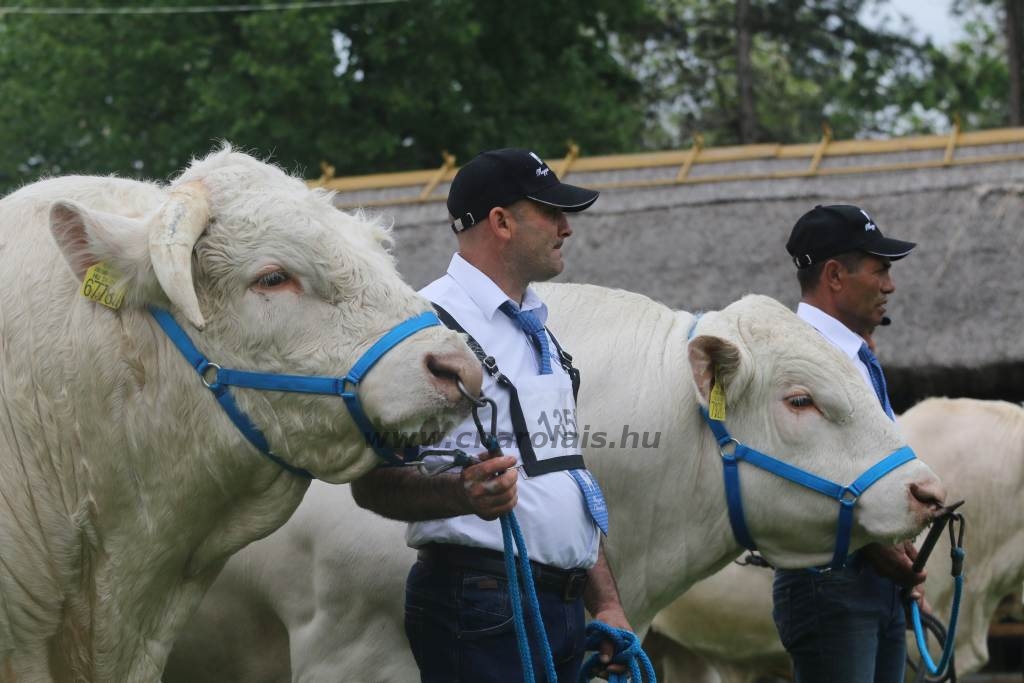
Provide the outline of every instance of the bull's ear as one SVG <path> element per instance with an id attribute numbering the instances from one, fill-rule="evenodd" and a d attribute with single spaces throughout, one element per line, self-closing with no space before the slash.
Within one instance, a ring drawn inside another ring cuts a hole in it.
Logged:
<path id="1" fill-rule="evenodd" d="M 49 222 L 51 233 L 74 274 L 79 281 L 83 280 L 89 267 L 100 262 L 106 263 L 119 273 L 126 281 L 137 284 L 149 271 L 149 262 L 146 224 L 141 220 L 91 210 L 73 201 L 63 200 L 53 204 L 50 209 Z"/>
<path id="2" fill-rule="evenodd" d="M 749 377 L 744 370 L 744 354 L 737 345 L 722 337 L 706 335 L 698 335 L 688 343 L 688 352 L 692 375 L 696 388 L 699 402 L 706 407 L 715 380 L 722 382 L 727 395 L 741 393 Z"/>

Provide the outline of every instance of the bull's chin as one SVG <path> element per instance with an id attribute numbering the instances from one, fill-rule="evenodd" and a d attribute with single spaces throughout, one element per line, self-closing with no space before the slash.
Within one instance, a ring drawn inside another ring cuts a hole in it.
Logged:
<path id="1" fill-rule="evenodd" d="M 777 552 L 765 549 L 762 553 L 773 567 L 781 569 L 804 569 L 828 565 L 832 560 L 832 552 L 812 553 L 797 553 L 786 551 Z"/>
<path id="2" fill-rule="evenodd" d="M 909 518 L 902 524 L 892 524 L 892 520 L 885 520 L 890 523 L 877 525 L 866 524 L 855 537 L 859 539 L 866 539 L 861 545 L 871 542 L 885 544 L 893 544 L 908 540 L 912 540 L 933 521 L 930 514 Z"/>

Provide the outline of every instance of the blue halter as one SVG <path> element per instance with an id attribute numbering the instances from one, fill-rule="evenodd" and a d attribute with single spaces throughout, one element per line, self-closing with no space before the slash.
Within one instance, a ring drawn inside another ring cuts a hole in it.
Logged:
<path id="1" fill-rule="evenodd" d="M 368 372 L 381 357 L 411 335 L 423 329 L 441 324 L 434 312 L 426 312 L 398 324 L 374 343 L 358 360 L 344 378 L 259 373 L 224 368 L 208 360 L 195 346 L 187 334 L 166 310 L 150 306 L 150 312 L 168 337 L 198 374 L 204 386 L 211 391 L 234 424 L 258 451 L 287 471 L 305 478 L 315 478 L 308 470 L 291 465 L 272 452 L 264 435 L 238 406 L 229 390 L 230 386 L 252 389 L 332 395 L 338 395 L 343 399 L 354 421 L 366 440 L 381 459 L 390 464 L 401 464 L 413 458 L 419 450 L 414 446 L 404 448 L 404 457 L 385 447 L 365 412 L 356 392 L 359 384 Z M 212 369 L 212 380 L 207 378 Z"/>
<path id="2" fill-rule="evenodd" d="M 873 484 L 892 471 L 917 457 L 909 446 L 901 447 L 871 467 L 846 487 L 801 469 L 748 447 L 732 437 L 722 422 L 711 419 L 706 410 L 701 406 L 701 414 L 718 442 L 722 459 L 725 484 L 725 490 L 730 522 L 734 536 L 741 545 L 750 550 L 757 549 L 746 525 L 740 489 L 738 463 L 743 461 L 799 485 L 835 499 L 839 505 L 837 539 L 830 569 L 841 569 L 846 563 L 851 537 L 854 506 L 862 494 Z M 730 443 L 736 445 L 732 454 L 728 454 L 723 450 Z"/>
<path id="3" fill-rule="evenodd" d="M 741 495 L 738 464 L 743 461 L 782 478 L 832 498 L 838 502 L 839 508 L 836 545 L 829 569 L 839 569 L 846 565 L 852 530 L 853 509 L 860 496 L 873 484 L 892 471 L 917 457 L 908 445 L 898 449 L 867 470 L 848 486 L 843 486 L 779 460 L 745 445 L 732 437 L 722 422 L 711 418 L 706 408 L 700 406 L 700 413 L 717 440 L 722 459 L 725 491 L 730 523 L 734 537 L 741 545 L 749 550 L 757 549 L 746 524 Z M 688 333 L 688 339 L 692 339 L 702 314 L 697 313 Z M 733 454 L 727 454 L 724 449 L 731 443 L 735 446 Z"/>

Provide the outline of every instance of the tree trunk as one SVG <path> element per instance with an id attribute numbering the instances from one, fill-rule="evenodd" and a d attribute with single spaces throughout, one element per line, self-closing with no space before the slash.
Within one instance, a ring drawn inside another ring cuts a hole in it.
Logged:
<path id="1" fill-rule="evenodd" d="M 750 0 L 738 0 L 736 4 L 737 54 L 737 69 L 739 132 L 740 144 L 747 144 L 756 142 L 756 135 L 757 126 L 753 82 L 753 70 L 751 62 L 752 40 L 752 33 L 750 23 Z"/>
<path id="2" fill-rule="evenodd" d="M 1024 119 L 1022 115 L 1022 57 L 1024 25 L 1024 0 L 1005 0 L 1005 7 L 1006 17 L 1005 24 L 1007 43 L 1007 52 L 1009 75 L 1009 122 L 1011 126 L 1021 126 Z"/>

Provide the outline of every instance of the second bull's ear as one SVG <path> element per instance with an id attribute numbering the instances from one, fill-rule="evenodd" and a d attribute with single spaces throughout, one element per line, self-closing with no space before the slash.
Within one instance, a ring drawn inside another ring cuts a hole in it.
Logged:
<path id="1" fill-rule="evenodd" d="M 750 358 L 746 358 L 740 347 L 723 337 L 707 335 L 698 335 L 688 343 L 688 353 L 692 376 L 697 392 L 699 402 L 706 407 L 715 381 L 721 381 L 727 396 L 734 396 L 743 392 L 750 378 L 748 365 Z"/>
<path id="2" fill-rule="evenodd" d="M 147 227 L 143 220 L 96 211 L 69 200 L 60 200 L 50 207 L 49 226 L 55 241 L 77 280 L 82 282 L 89 268 L 98 263 L 106 263 L 119 274 L 130 292 L 146 288 L 147 280 L 155 283 L 149 261 Z"/>

